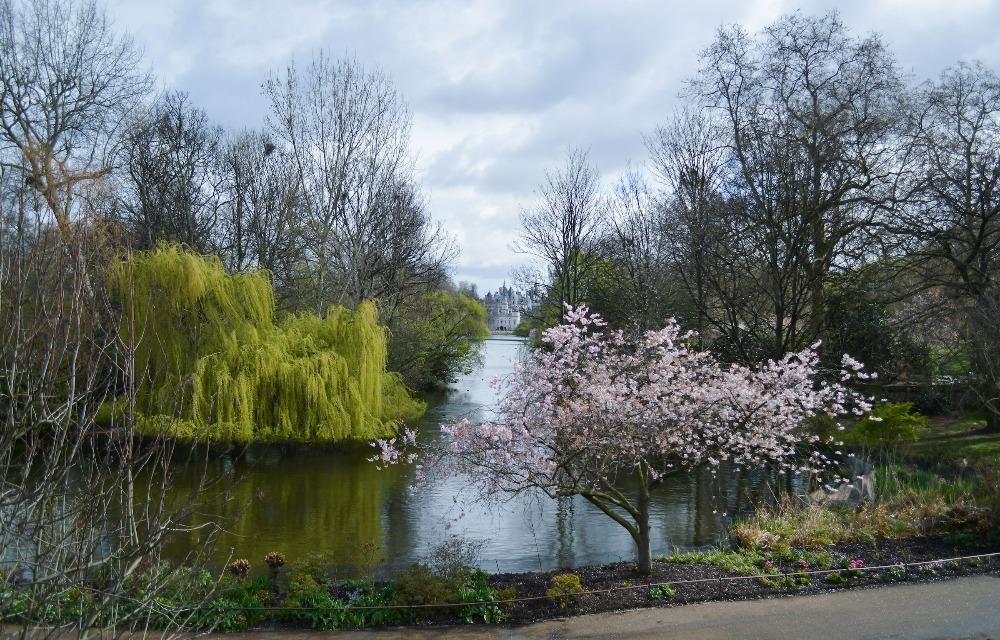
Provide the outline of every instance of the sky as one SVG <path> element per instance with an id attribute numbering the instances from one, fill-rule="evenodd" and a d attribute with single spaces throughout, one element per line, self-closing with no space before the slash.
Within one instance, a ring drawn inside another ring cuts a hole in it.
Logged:
<path id="1" fill-rule="evenodd" d="M 664 0 L 144 0 L 107 0 L 106 11 L 117 29 L 131 33 L 163 89 L 180 90 L 225 129 L 263 128 L 268 107 L 259 89 L 270 73 L 280 73 L 292 59 L 305 64 L 320 50 L 335 56 L 352 56 L 389 74 L 412 113 L 412 151 L 431 215 L 455 238 L 461 251 L 452 271 L 452 280 L 476 283 L 481 295 L 497 289 L 515 268 L 532 262 L 509 248 L 519 233 L 518 211 L 531 206 L 545 171 L 560 168 L 570 148 L 586 149 L 606 188 L 627 168 L 643 170 L 648 158 L 643 139 L 680 107 L 679 93 L 697 70 L 699 53 L 710 44 L 718 27 L 736 22 L 753 34 L 792 10 L 816 16 L 835 8 L 850 31 L 858 36 L 879 32 L 903 70 L 917 81 L 930 79 L 958 61 L 977 59 L 1000 72 L 1000 0 L 855 0 L 833 3 L 772 0 L 732 0 L 686 3 Z"/>

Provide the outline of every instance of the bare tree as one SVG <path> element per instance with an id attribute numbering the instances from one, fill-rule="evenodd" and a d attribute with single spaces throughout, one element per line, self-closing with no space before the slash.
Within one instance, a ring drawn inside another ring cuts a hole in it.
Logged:
<path id="1" fill-rule="evenodd" d="M 275 272 L 284 271 L 280 266 L 294 261 L 295 245 L 300 244 L 295 227 L 295 215 L 300 202 L 293 159 L 286 151 L 278 148 L 272 141 L 270 135 L 257 131 L 245 130 L 228 137 L 221 153 L 225 180 L 225 213 L 219 223 L 222 229 L 220 251 L 230 270 L 237 272 L 260 267 Z"/>
<path id="2" fill-rule="evenodd" d="M 521 208 L 519 215 L 522 228 L 520 238 L 511 244 L 514 250 L 537 258 L 549 269 L 551 282 L 550 298 L 558 304 L 558 316 L 565 304 L 577 306 L 585 301 L 587 285 L 599 258 L 597 243 L 602 234 L 604 224 L 598 191 L 598 172 L 589 161 L 587 151 L 572 148 L 567 151 L 566 164 L 554 171 L 545 170 L 544 181 L 535 193 L 535 201 L 531 206 Z"/>
<path id="3" fill-rule="evenodd" d="M 283 76 L 272 76 L 263 87 L 271 102 L 270 129 L 288 148 L 295 165 L 301 192 L 301 231 L 313 278 L 313 306 L 322 314 L 330 303 L 354 305 L 367 298 L 377 297 L 391 308 L 395 302 L 388 300 L 414 282 L 422 286 L 427 278 L 439 278 L 454 252 L 447 238 L 430 223 L 413 178 L 412 160 L 409 153 L 410 113 L 388 76 L 376 68 L 366 68 L 354 58 L 331 60 L 321 51 L 302 72 L 292 63 Z"/>
<path id="4" fill-rule="evenodd" d="M 742 200 L 747 218 L 745 230 L 755 232 L 771 308 L 771 356 L 805 345 L 825 334 L 827 274 L 873 254 L 872 240 L 895 181 L 898 159 L 895 143 L 902 83 L 894 59 L 876 35 L 853 38 L 834 12 L 818 18 L 794 13 L 784 17 L 753 37 L 737 26 L 720 29 L 713 44 L 703 52 L 698 76 L 691 82 L 689 94 L 699 106 L 712 110 L 724 124 L 732 176 L 730 196 Z"/>
<path id="5" fill-rule="evenodd" d="M 979 63 L 962 63 L 942 73 L 937 82 L 928 82 L 918 89 L 911 124 L 911 205 L 900 214 L 901 230 L 910 234 L 913 248 L 910 260 L 921 269 L 923 285 L 942 289 L 953 301 L 964 323 L 963 334 L 984 405 L 989 411 L 991 429 L 1000 430 L 1000 378 L 996 364 L 996 342 L 1000 321 L 996 314 L 1000 267 L 1000 79 L 994 71 Z"/>
<path id="6" fill-rule="evenodd" d="M 684 110 L 644 139 L 651 158 L 654 173 L 661 185 L 660 206 L 663 230 L 668 243 L 672 274 L 685 290 L 687 303 L 677 313 L 680 320 L 696 329 L 702 342 L 712 342 L 727 358 L 748 361 L 754 360 L 746 336 L 750 333 L 745 319 L 760 317 L 756 296 L 749 295 L 748 277 L 753 270 L 748 263 L 756 259 L 755 250 L 744 256 L 737 250 L 741 243 L 739 216 L 733 215 L 735 207 L 724 196 L 728 179 L 725 131 L 704 114 Z"/>
<path id="7" fill-rule="evenodd" d="M 601 270 L 596 283 L 597 292 L 591 306 L 614 326 L 624 329 L 629 335 L 637 336 L 662 324 L 668 317 L 677 316 L 675 280 L 671 271 L 670 240 L 667 234 L 661 207 L 642 175 L 635 171 L 627 171 L 615 184 L 604 204 L 607 217 L 603 236 L 600 242 L 600 254 L 612 264 Z M 605 274 L 609 267 L 613 273 Z"/>
<path id="8" fill-rule="evenodd" d="M 276 145 L 268 133 L 245 130 L 227 138 L 222 151 L 223 201 L 217 238 L 219 253 L 228 269 L 235 272 L 264 268 L 271 273 L 279 308 L 292 309 L 296 307 L 302 280 L 301 266 L 305 264 L 304 245 L 300 223 L 302 200 L 294 160 L 289 151 Z"/>
<path id="9" fill-rule="evenodd" d="M 182 243 L 201 253 L 209 252 L 217 243 L 217 227 L 222 194 L 221 150 L 222 128 L 211 123 L 206 113 L 191 104 L 188 95 L 182 92 L 167 92 L 147 110 L 142 112 L 129 123 L 121 142 L 124 170 L 121 207 L 123 222 L 131 230 L 136 248 L 149 250 L 160 240 Z"/>
<path id="10" fill-rule="evenodd" d="M 103 11 L 92 1 L 72 3 L 59 0 L 0 0 L 0 124 L 0 163 L 21 173 L 23 182 L 40 192 L 67 245 L 75 237 L 71 224 L 79 184 L 97 179 L 109 172 L 103 155 L 127 113 L 150 91 L 150 76 L 140 69 L 140 53 L 129 38 L 115 33 Z"/>
<path id="11" fill-rule="evenodd" d="M 98 625 L 112 632 L 152 628 L 170 629 L 193 622 L 194 609 L 171 609 L 170 594 L 187 593 L 196 609 L 200 598 L 213 596 L 214 580 L 204 581 L 200 572 L 216 537 L 215 523 L 204 529 L 206 546 L 191 551 L 181 572 L 161 564 L 160 546 L 169 534 L 185 528 L 185 521 L 199 506 L 219 495 L 208 476 L 189 493 L 169 491 L 174 464 L 184 464 L 168 440 L 138 437 L 132 417 L 136 382 L 143 374 L 133 370 L 135 335 L 127 310 L 119 309 L 101 285 L 100 267 L 113 257 L 102 225 L 73 223 L 70 239 L 55 225 L 40 193 L 24 185 L 20 172 L 4 171 L 0 199 L 0 549 L 0 615 L 8 634 L 19 624 L 22 637 L 64 636 L 67 630 L 85 635 Z M 87 271 L 77 268 L 80 254 L 91 258 Z M 114 401 L 119 410 L 105 417 L 99 414 Z"/>

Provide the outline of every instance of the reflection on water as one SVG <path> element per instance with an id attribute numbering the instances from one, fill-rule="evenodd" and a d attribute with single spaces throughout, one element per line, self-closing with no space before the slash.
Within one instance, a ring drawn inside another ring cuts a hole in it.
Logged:
<path id="1" fill-rule="evenodd" d="M 636 550 L 626 530 L 579 498 L 552 501 L 542 496 L 520 498 L 496 512 L 466 500 L 468 479 L 457 477 L 439 479 L 411 494 L 412 469 L 400 467 L 380 470 L 366 459 L 372 452 L 335 453 L 312 449 L 276 447 L 249 449 L 239 456 L 227 456 L 211 462 L 213 472 L 231 477 L 236 482 L 230 496 L 209 506 L 217 514 L 244 513 L 228 527 L 214 554 L 220 566 L 229 556 L 246 558 L 261 567 L 266 553 L 280 550 L 292 562 L 313 552 L 326 553 L 347 575 L 361 554 L 360 546 L 374 543 L 382 548 L 387 568 L 401 567 L 424 556 L 430 548 L 450 533 L 488 542 L 482 554 L 481 566 L 492 571 L 545 570 L 632 559 Z M 651 514 L 654 554 L 668 552 L 672 547 L 689 548 L 717 544 L 723 529 L 723 513 L 731 513 L 770 492 L 770 476 L 760 469 L 711 477 L 708 473 L 677 477 L 655 492 Z M 427 413 L 419 426 L 423 438 L 440 438 L 438 424 L 457 418 L 482 419 L 496 398 L 489 380 L 508 374 L 524 345 L 519 339 L 495 337 L 487 340 L 484 369 L 463 378 L 430 401 Z M 173 537 L 166 549 L 167 557 L 180 558 L 201 540 L 197 531 Z M 196 482 L 198 474 L 193 471 L 179 478 L 177 490 L 183 492 Z"/>

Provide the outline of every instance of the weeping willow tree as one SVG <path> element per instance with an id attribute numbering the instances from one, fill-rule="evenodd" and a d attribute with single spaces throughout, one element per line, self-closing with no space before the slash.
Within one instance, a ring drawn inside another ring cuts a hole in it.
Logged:
<path id="1" fill-rule="evenodd" d="M 124 317 L 120 338 L 134 349 L 136 420 L 143 430 L 185 440 L 243 442 L 368 440 L 393 434 L 398 420 L 419 415 L 424 405 L 412 398 L 397 375 L 386 372 L 386 330 L 378 324 L 377 309 L 368 301 L 353 311 L 333 306 L 324 319 L 310 312 L 293 316 L 279 324 L 274 321 L 274 291 L 264 272 L 228 274 L 217 257 L 201 256 L 166 243 L 153 251 L 129 253 L 111 267 L 111 285 L 121 298 Z"/>

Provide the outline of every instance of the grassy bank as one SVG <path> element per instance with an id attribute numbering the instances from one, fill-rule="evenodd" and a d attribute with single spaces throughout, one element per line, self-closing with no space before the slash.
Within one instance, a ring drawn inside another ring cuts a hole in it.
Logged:
<path id="1" fill-rule="evenodd" d="M 890 410 L 884 414 L 896 416 L 874 424 L 861 422 L 849 426 L 843 437 L 851 449 L 874 464 L 876 498 L 852 508 L 832 508 L 785 499 L 778 504 L 761 507 L 750 516 L 736 522 L 730 532 L 733 549 L 675 554 L 662 560 L 670 562 L 707 562 L 738 574 L 751 575 L 762 570 L 767 562 L 800 562 L 825 568 L 833 565 L 826 549 L 832 545 L 876 545 L 880 542 L 925 536 L 942 536 L 957 543 L 995 547 L 1000 541 L 1000 434 L 986 432 L 985 417 L 975 414 L 953 414 L 930 419 Z"/>
<path id="2" fill-rule="evenodd" d="M 953 466 L 987 465 L 1000 469 L 1000 433 L 991 433 L 986 430 L 986 417 L 975 413 L 956 413 L 929 418 L 928 423 L 916 428 L 916 440 L 901 446 L 901 454 L 907 458 L 929 464 L 940 462 Z"/>
<path id="3" fill-rule="evenodd" d="M 995 570 L 999 563 L 986 552 L 1000 550 L 1000 435 L 984 433 L 985 422 L 974 416 L 960 415 L 917 424 L 907 440 L 873 448 L 850 430 L 845 437 L 875 465 L 876 498 L 857 507 L 837 509 L 799 503 L 789 499 L 757 510 L 731 527 L 732 546 L 709 551 L 676 553 L 658 559 L 651 575 L 636 575 L 634 563 L 576 568 L 573 573 L 508 574 L 491 576 L 476 568 L 479 547 L 458 538 L 449 538 L 427 557 L 387 581 L 374 580 L 379 550 L 373 546 L 353 573 L 363 579 L 339 582 L 322 558 L 300 558 L 286 566 L 282 554 L 267 554 L 268 575 L 252 577 L 248 561 L 233 561 L 220 578 L 201 570 L 148 567 L 137 571 L 123 593 L 103 594 L 99 575 L 94 575 L 93 589 L 68 588 L 40 601 L 36 593 L 18 589 L 16 578 L 0 576 L 0 623 L 58 625 L 242 630 L 262 625 L 322 629 L 426 623 L 520 623 L 552 616 L 717 599 L 760 597 L 774 593 L 803 592 Z"/>

